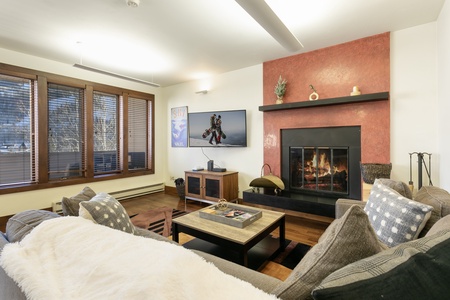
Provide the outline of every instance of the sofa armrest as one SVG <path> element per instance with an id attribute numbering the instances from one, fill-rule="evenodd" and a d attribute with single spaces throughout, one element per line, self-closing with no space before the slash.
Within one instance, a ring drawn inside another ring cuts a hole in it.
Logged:
<path id="1" fill-rule="evenodd" d="M 150 238 L 160 241 L 168 242 L 176 245 L 180 245 L 168 238 L 156 233 L 143 228 L 135 227 L 135 233 L 134 235 L 143 237 Z"/>
<path id="2" fill-rule="evenodd" d="M 254 286 L 268 293 L 272 293 L 272 292 L 282 281 L 276 278 L 245 267 L 210 254 L 197 250 L 192 250 L 193 252 L 202 257 L 208 262 L 212 263 L 219 269 L 223 272 L 227 274 L 240 279 L 244 281 L 248 282 Z"/>
<path id="3" fill-rule="evenodd" d="M 26 296 L 21 290 L 15 281 L 8 276 L 1 266 L 0 269 L 0 299 L 11 299 L 26 300 Z M 7 240 L 5 235 L 0 231 L 0 254 L 3 249 L 3 247 L 9 243 Z"/>
<path id="4" fill-rule="evenodd" d="M 335 218 L 337 219 L 344 215 L 347 210 L 353 205 L 358 205 L 363 208 L 366 204 L 367 203 L 360 200 L 356 200 L 340 198 L 336 201 L 335 210 Z"/>

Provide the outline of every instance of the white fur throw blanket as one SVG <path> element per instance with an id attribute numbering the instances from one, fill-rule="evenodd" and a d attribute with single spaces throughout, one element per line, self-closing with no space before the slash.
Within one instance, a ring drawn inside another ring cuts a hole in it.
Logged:
<path id="1" fill-rule="evenodd" d="M 171 244 L 133 235 L 99 225 L 80 217 L 62 217 L 43 222 L 20 242 L 6 245 L 1 255 L 0 263 L 8 275 L 14 279 L 30 299 L 83 299 L 207 299 L 276 299 L 274 295 L 269 295 L 245 282 L 222 272 L 213 265 L 194 253 L 182 247 Z"/>

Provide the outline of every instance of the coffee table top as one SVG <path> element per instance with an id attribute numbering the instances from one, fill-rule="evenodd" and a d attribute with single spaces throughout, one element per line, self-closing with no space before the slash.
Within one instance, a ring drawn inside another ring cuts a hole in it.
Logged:
<path id="1" fill-rule="evenodd" d="M 172 222 L 181 225 L 195 229 L 199 231 L 241 244 L 245 244 L 250 240 L 281 219 L 286 214 L 264 209 L 251 207 L 243 205 L 233 204 L 233 206 L 241 206 L 243 209 L 248 208 L 256 209 L 262 211 L 262 217 L 251 224 L 243 228 L 240 228 L 199 217 L 199 210 L 180 217 L 173 219 Z"/>

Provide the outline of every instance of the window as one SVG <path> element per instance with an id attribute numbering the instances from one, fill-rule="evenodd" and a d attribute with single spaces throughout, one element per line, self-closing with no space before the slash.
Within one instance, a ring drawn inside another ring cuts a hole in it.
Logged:
<path id="1" fill-rule="evenodd" d="M 128 170 L 145 169 L 148 167 L 148 160 L 147 153 L 149 139 L 148 128 L 149 113 L 150 113 L 148 101 L 134 98 L 129 98 L 128 101 Z"/>
<path id="2" fill-rule="evenodd" d="M 119 170 L 118 131 L 118 96 L 99 92 L 94 92 L 94 106 L 93 110 L 94 122 L 94 174 L 101 174 L 115 172 Z"/>
<path id="3" fill-rule="evenodd" d="M 31 183 L 36 180 L 33 166 L 34 156 L 34 146 L 31 136 L 33 120 L 34 88 L 34 84 L 32 80 L 4 75 L 0 75 L 0 179 L 0 186 L 23 183 Z"/>
<path id="4" fill-rule="evenodd" d="M 83 115 L 84 93 L 83 89 L 54 84 L 48 84 L 48 161 L 49 179 L 63 179 L 73 177 L 82 177 L 84 168 L 83 159 L 83 147 L 82 143 L 84 139 L 83 134 Z"/>
<path id="5" fill-rule="evenodd" d="M 154 95 L 80 80 L 28 69 L 0 64 L 0 194 L 44 188 L 137 176 L 154 173 L 153 117 Z"/>

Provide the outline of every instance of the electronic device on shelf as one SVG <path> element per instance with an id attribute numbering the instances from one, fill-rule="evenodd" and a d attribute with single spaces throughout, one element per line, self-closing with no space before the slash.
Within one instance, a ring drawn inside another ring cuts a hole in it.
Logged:
<path id="1" fill-rule="evenodd" d="M 209 160 L 207 163 L 207 169 L 208 171 L 212 171 L 214 167 L 214 162 L 213 160 Z"/>
<path id="2" fill-rule="evenodd" d="M 212 171 L 215 172 L 225 172 L 226 170 L 226 168 L 213 168 Z"/>
<path id="3" fill-rule="evenodd" d="M 204 168 L 200 166 L 196 166 L 191 169 L 194 171 L 200 171 L 204 170 Z"/>

